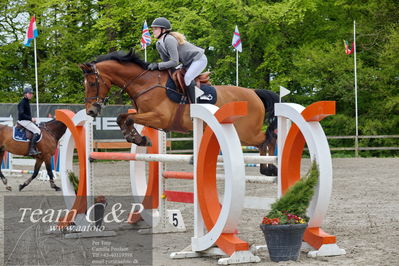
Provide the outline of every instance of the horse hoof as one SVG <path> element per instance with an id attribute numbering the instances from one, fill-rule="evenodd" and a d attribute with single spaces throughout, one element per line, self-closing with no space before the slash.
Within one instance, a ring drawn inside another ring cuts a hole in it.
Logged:
<path id="1" fill-rule="evenodd" d="M 54 182 L 50 182 L 50 187 L 52 188 L 56 191 L 61 191 L 61 188 L 57 186 Z"/>
<path id="2" fill-rule="evenodd" d="M 6 190 L 8 191 L 12 191 L 12 187 L 10 186 L 6 186 Z"/>
<path id="3" fill-rule="evenodd" d="M 26 185 L 20 184 L 19 187 L 19 191 L 23 191 L 22 190 L 25 186 Z"/>
<path id="4" fill-rule="evenodd" d="M 260 167 L 260 172 L 262 175 L 271 176 L 276 176 L 278 175 L 278 171 L 277 167 L 273 165 L 270 165 L 266 167 Z"/>

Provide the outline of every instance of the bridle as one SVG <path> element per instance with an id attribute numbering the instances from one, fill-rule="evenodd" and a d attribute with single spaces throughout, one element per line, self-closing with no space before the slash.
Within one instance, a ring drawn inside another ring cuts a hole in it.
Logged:
<path id="1" fill-rule="evenodd" d="M 108 90 L 111 87 L 108 87 L 106 83 L 105 83 L 97 69 L 95 64 L 91 64 L 92 68 L 93 68 L 93 72 L 85 72 L 83 76 L 94 75 L 96 79 L 94 84 L 96 88 L 96 96 L 90 97 L 85 97 L 84 100 L 85 103 L 91 103 L 90 100 L 96 100 L 93 104 L 93 105 L 97 105 L 101 106 L 101 107 L 105 105 L 109 98 L 110 97 L 99 97 L 99 91 L 100 89 L 99 84 L 101 81 Z"/>
<path id="2" fill-rule="evenodd" d="M 85 76 L 90 75 L 95 75 L 96 79 L 94 85 L 96 88 L 96 96 L 90 97 L 85 97 L 84 100 L 85 103 L 91 103 L 95 106 L 98 106 L 102 108 L 106 104 L 109 99 L 109 97 L 99 97 L 100 85 L 100 81 L 108 90 L 110 89 L 105 82 L 97 69 L 95 64 L 91 64 L 92 68 L 93 68 L 93 72 L 85 72 L 84 74 Z M 166 88 L 165 86 L 161 85 L 161 81 L 160 71 L 158 74 L 158 84 L 149 87 L 138 92 L 134 95 L 133 96 L 129 96 L 135 107 L 137 108 L 136 99 L 140 96 L 148 92 L 157 87 Z M 122 92 L 126 92 L 128 88 L 134 81 L 143 76 L 147 73 L 149 72 L 149 70 L 145 70 L 138 75 L 129 79 L 126 83 L 122 88 Z M 96 100 L 93 104 L 90 100 Z"/>

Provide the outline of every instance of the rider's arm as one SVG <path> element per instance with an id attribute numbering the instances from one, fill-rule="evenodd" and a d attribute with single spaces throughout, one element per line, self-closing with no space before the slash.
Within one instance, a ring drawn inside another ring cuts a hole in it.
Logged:
<path id="1" fill-rule="evenodd" d="M 179 56 L 177 46 L 178 48 L 178 43 L 176 39 L 172 36 L 167 35 L 164 39 L 164 46 L 167 51 L 169 54 L 169 58 L 163 58 L 161 53 L 162 58 L 165 62 L 158 63 L 158 66 L 160 70 L 167 69 L 175 67 L 179 64 Z"/>

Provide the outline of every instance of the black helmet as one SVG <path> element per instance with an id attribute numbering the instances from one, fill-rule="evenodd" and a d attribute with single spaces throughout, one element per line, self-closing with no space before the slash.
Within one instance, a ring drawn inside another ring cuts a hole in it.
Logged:
<path id="1" fill-rule="evenodd" d="M 171 24 L 169 20 L 163 17 L 158 17 L 160 18 L 157 18 L 152 22 L 151 27 L 158 27 L 163 28 L 167 30 L 171 30 L 172 29 Z"/>
<path id="2" fill-rule="evenodd" d="M 33 93 L 32 89 L 30 85 L 28 85 L 24 87 L 24 94 L 31 93 Z"/>

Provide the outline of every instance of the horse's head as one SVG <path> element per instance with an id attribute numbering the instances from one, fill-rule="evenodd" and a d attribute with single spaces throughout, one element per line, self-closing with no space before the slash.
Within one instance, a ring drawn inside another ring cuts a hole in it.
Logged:
<path id="1" fill-rule="evenodd" d="M 84 74 L 85 100 L 86 111 L 88 115 L 95 117 L 100 114 L 101 109 L 105 104 L 108 98 L 106 97 L 110 90 L 111 85 L 114 85 L 122 89 L 123 92 L 128 92 L 128 89 L 134 86 L 134 84 L 146 71 L 148 64 L 144 61 L 132 50 L 127 53 L 120 51 L 115 51 L 108 54 L 98 56 L 95 61 L 88 63 L 80 64 L 79 66 L 82 70 Z"/>
<path id="2" fill-rule="evenodd" d="M 100 74 L 94 63 L 86 63 L 84 64 L 80 64 L 79 66 L 82 70 L 84 74 L 85 99 L 85 106 L 87 115 L 94 117 L 100 114 L 102 108 L 107 101 L 108 97 L 106 97 L 110 89 L 110 87 L 104 80 Z"/>

